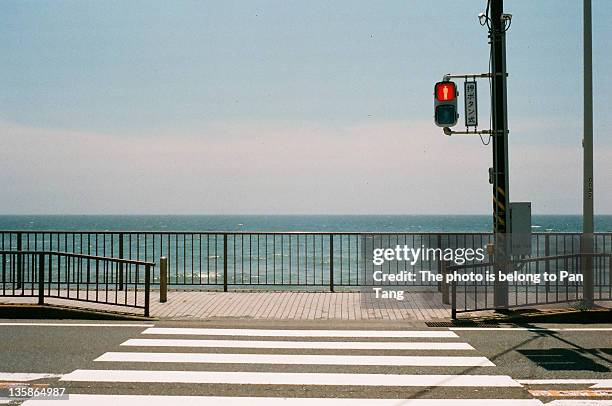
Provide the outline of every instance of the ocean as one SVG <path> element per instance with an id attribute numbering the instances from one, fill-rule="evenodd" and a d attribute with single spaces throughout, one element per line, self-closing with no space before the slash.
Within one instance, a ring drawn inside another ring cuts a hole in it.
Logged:
<path id="1" fill-rule="evenodd" d="M 125 231 L 129 230 L 142 231 L 299 231 L 380 232 L 489 232 L 492 228 L 491 215 L 0 215 L 0 230 L 56 230 Z M 532 219 L 533 232 L 580 232 L 582 228 L 582 220 L 580 215 L 534 215 Z M 595 220 L 595 231 L 600 232 L 612 232 L 612 215 L 598 215 Z"/>
<path id="2" fill-rule="evenodd" d="M 394 215 L 349 216 L 331 215 L 277 215 L 273 216 L 251 215 L 127 215 L 121 216 L 95 215 L 30 215 L 11 216 L 3 215 L 0 219 L 0 248 L 7 250 L 25 250 L 73 252 L 106 257 L 146 260 L 157 263 L 162 255 L 168 258 L 169 283 L 173 285 L 203 286 L 220 284 L 223 280 L 224 264 L 227 264 L 227 282 L 235 286 L 300 285 L 325 286 L 329 284 L 332 251 L 336 284 L 355 286 L 361 280 L 358 271 L 364 262 L 361 253 L 364 246 L 359 235 L 309 235 L 231 234 L 224 237 L 220 232 L 286 232 L 293 231 L 316 232 L 398 232 L 397 236 L 387 237 L 387 244 L 406 244 L 413 247 L 446 245 L 467 248 L 481 248 L 489 241 L 487 236 L 461 235 L 460 233 L 487 233 L 491 231 L 491 217 L 484 215 Z M 540 234 L 532 238 L 532 254 L 536 256 L 575 253 L 579 246 L 579 235 L 552 235 L 547 237 Z M 582 226 L 580 215 L 535 215 L 532 222 L 534 232 L 551 233 L 580 232 Z M 612 232 L 612 215 L 596 217 L 596 232 Z M 610 234 L 599 236 L 599 248 L 609 250 L 612 243 Z M 436 269 L 436 261 L 419 261 L 419 268 Z M 418 233 L 458 233 L 439 240 L 435 236 Z M 153 283 L 159 282 L 159 266 L 153 272 Z M 144 233 L 120 234 L 116 231 L 139 231 Z M 67 231 L 67 233 L 43 233 L 35 231 Z M 60 276 L 58 265 L 52 270 Z M 25 231 L 20 234 L 1 231 Z M 415 281 L 415 285 L 427 285 L 421 281 Z M 90 230 L 96 233 L 79 233 Z"/>

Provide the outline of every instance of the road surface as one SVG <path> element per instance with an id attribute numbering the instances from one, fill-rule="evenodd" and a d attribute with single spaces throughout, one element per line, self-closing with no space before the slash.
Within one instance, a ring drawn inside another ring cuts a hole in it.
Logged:
<path id="1" fill-rule="evenodd" d="M 313 324 L 277 322 L 257 323 L 239 320 L 214 323 L 198 322 L 145 322 L 0 320 L 0 393 L 7 397 L 10 388 L 65 388 L 65 397 L 52 405 L 196 405 L 312 405 L 371 405 L 375 406 L 452 404 L 465 405 L 612 405 L 612 325 L 535 325 L 524 328 L 431 328 L 398 324 L 344 323 Z M 24 405 L 49 405 L 46 399 L 29 399 Z"/>

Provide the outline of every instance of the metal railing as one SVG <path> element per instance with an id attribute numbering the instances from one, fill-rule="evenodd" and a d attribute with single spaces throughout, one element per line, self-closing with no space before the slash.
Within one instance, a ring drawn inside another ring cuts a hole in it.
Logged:
<path id="1" fill-rule="evenodd" d="M 155 262 L 162 256 L 167 258 L 167 282 L 170 287 L 203 288 L 273 288 L 286 289 L 294 287 L 313 289 L 357 288 L 365 282 L 361 270 L 364 261 L 362 235 L 374 235 L 390 244 L 404 244 L 414 247 L 424 246 L 447 247 L 480 247 L 493 242 L 493 234 L 487 233 L 318 232 L 197 232 L 85 231 L 33 231 L 13 230 L 0 232 L 0 249 L 11 250 L 58 251 L 142 261 Z M 580 247 L 580 233 L 533 233 L 532 238 L 532 257 L 538 257 L 579 253 Z M 612 248 L 612 233 L 597 233 L 594 238 L 595 250 L 609 252 Z M 441 264 L 435 261 L 419 261 L 414 271 L 440 272 Z M 410 283 L 411 286 L 432 287 L 434 283 L 418 280 Z M 152 271 L 152 283 L 156 285 L 160 282 L 159 268 Z M 408 266 L 387 264 L 384 272 L 397 272 L 391 266 Z"/>
<path id="2" fill-rule="evenodd" d="M 590 254 L 572 254 L 527 258 L 509 262 L 504 273 L 512 275 L 512 279 L 507 281 L 508 291 L 508 307 L 512 307 L 573 302 L 580 302 L 583 298 L 583 281 L 579 279 L 582 268 L 582 262 L 587 260 L 593 273 L 593 297 L 595 301 L 612 300 L 611 266 L 612 262 L 612 253 L 592 253 Z M 457 313 L 494 309 L 494 282 L 487 279 L 487 275 L 499 276 L 499 270 L 494 270 L 493 262 L 448 266 L 447 271 L 452 277 L 450 288 L 452 318 L 456 318 Z M 462 274 L 466 279 L 461 279 Z"/>
<path id="3" fill-rule="evenodd" d="M 142 309 L 145 316 L 149 317 L 151 275 L 155 264 L 150 262 L 55 251 L 0 250 L 0 296 L 9 297 L 38 297 L 38 303 L 43 304 L 46 297 Z"/>

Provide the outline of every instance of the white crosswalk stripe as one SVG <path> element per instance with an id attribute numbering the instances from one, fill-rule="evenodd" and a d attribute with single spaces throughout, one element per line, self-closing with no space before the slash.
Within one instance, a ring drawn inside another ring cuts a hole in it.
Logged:
<path id="1" fill-rule="evenodd" d="M 356 338 L 434 338 L 457 338 L 458 336 L 453 331 L 429 330 L 408 330 L 398 331 L 388 330 L 384 331 L 370 330 L 297 330 L 243 329 L 200 328 L 159 328 L 153 327 L 145 330 L 142 334 L 177 335 L 238 336 L 267 337 L 333 337 Z"/>
<path id="2" fill-rule="evenodd" d="M 121 344 L 122 351 L 106 352 L 94 360 L 98 368 L 76 370 L 61 377 L 61 381 L 74 384 L 85 381 L 89 385 L 99 383 L 128 383 L 145 387 L 153 383 L 161 385 L 207 385 L 206 396 L 184 396 L 180 393 L 165 396 L 121 394 L 109 395 L 77 395 L 93 397 L 83 402 L 94 406 L 98 400 L 107 404 L 175 404 L 179 405 L 204 404 L 244 405 L 313 404 L 314 399 L 300 396 L 305 388 L 311 387 L 325 398 L 315 400 L 323 406 L 371 404 L 381 406 L 401 404 L 434 405 L 436 399 L 409 400 L 405 399 L 357 399 L 359 392 L 381 388 L 428 388 L 504 388 L 522 391 L 522 385 L 507 375 L 497 375 L 494 371 L 495 364 L 485 357 L 479 356 L 471 345 L 460 341 L 456 332 L 441 330 L 293 330 L 271 329 L 172 328 L 149 327 L 141 333 L 148 338 L 130 338 Z M 488 405 L 542 404 L 536 401 L 521 399 L 465 399 L 455 404 Z M 322 387 L 353 388 L 352 399 L 342 399 L 334 394 L 334 390 L 324 391 Z M 261 392 L 254 393 L 262 386 L 274 388 L 269 393 L 279 393 L 274 397 L 261 397 Z M 243 390 L 238 397 L 232 395 L 230 390 L 239 384 Z M 383 373 L 369 369 L 390 367 Z M 218 387 L 222 396 L 207 396 L 215 393 Z M 111 396 L 105 400 L 94 396 Z"/>
<path id="3" fill-rule="evenodd" d="M 284 398 L 262 397 L 220 397 L 198 396 L 150 396 L 128 395 L 71 395 L 68 401 L 54 401 L 53 405 L 59 403 L 63 405 L 114 406 L 156 406 L 160 405 L 185 406 L 199 406 L 203 405 L 212 406 L 220 405 L 225 406 L 310 406 L 315 405 L 326 406 L 440 406 L 543 406 L 542 402 L 535 399 L 454 399 L 450 401 L 445 400 L 442 402 L 438 399 L 366 399 L 344 398 Z M 47 406 L 48 400 L 32 400 L 24 403 L 25 406 Z"/>
<path id="4" fill-rule="evenodd" d="M 324 341 L 282 341 L 218 340 L 179 339 L 130 339 L 120 345 L 124 346 L 145 347 L 189 347 L 212 348 L 247 348 L 270 349 L 319 349 L 342 350 L 354 349 L 369 350 L 473 350 L 474 348 L 467 343 L 457 342 L 373 342 L 369 341 L 359 342 L 352 341 L 340 342 L 336 341 L 332 342 Z"/>
<path id="5" fill-rule="evenodd" d="M 123 370 L 77 370 L 64 376 L 61 380 L 66 381 L 105 382 L 183 383 L 236 384 L 267 385 L 326 385 L 385 386 L 464 387 L 521 387 L 521 385 L 508 376 L 498 375 L 414 375 L 380 374 L 316 373 L 299 373 L 241 372 L 175 371 Z"/>
<path id="6" fill-rule="evenodd" d="M 99 357 L 94 361 L 126 362 L 197 363 L 227 363 L 236 364 L 245 363 L 303 365 L 309 364 L 316 365 L 348 365 L 413 366 L 494 366 L 494 364 L 485 357 L 477 356 L 370 356 L 348 355 L 260 354 L 224 354 L 206 353 L 200 354 L 186 353 L 112 352 L 108 352 Z"/>

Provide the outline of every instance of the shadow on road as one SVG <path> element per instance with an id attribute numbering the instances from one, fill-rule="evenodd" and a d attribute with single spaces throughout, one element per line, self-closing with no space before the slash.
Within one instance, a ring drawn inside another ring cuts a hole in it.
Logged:
<path id="1" fill-rule="evenodd" d="M 557 371 L 562 370 L 609 372 L 611 367 L 598 362 L 590 357 L 601 357 L 601 353 L 610 353 L 612 349 L 608 348 L 592 349 L 549 348 L 544 350 L 536 349 L 518 349 L 517 352 L 523 355 L 533 362 L 545 369 Z"/>

